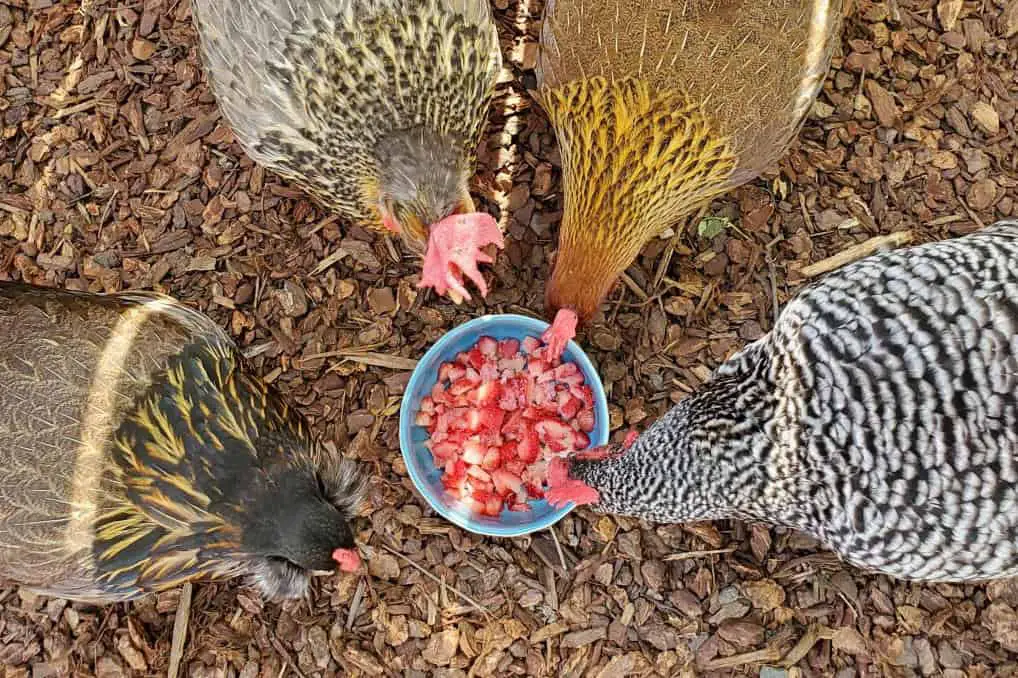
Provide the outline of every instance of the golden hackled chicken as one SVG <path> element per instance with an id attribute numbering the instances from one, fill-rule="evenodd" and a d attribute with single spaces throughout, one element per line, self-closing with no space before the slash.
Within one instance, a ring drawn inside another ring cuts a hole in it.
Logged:
<path id="1" fill-rule="evenodd" d="M 649 241 L 708 200 L 755 177 L 778 160 L 796 134 L 826 75 L 841 23 L 843 0 L 644 0 L 549 0 L 546 5 L 538 70 L 539 98 L 555 131 L 562 159 L 564 206 L 557 259 L 546 291 L 549 310 L 568 309 L 585 321 L 595 313 L 615 281 Z"/>
<path id="2" fill-rule="evenodd" d="M 0 281 L 0 492 L 0 576 L 48 595 L 101 602 L 130 599 L 193 579 L 247 576 L 269 598 L 302 597 L 313 573 L 356 569 L 359 562 L 350 525 L 362 489 L 354 462 L 329 456 L 311 436 L 306 422 L 271 388 L 247 371 L 235 345 L 211 319 L 165 296 L 142 292 L 94 296 Z"/>
<path id="3" fill-rule="evenodd" d="M 488 289 L 476 265 L 493 261 L 481 248 L 491 244 L 503 247 L 502 233 L 490 215 L 476 212 L 467 186 L 475 168 L 475 156 L 502 61 L 488 0 L 193 0 L 192 7 L 206 73 L 225 119 L 250 157 L 313 194 L 325 207 L 367 227 L 400 233 L 412 251 L 425 255 L 421 286 L 433 286 L 440 295 L 451 289 L 453 298 L 467 297 L 463 275 L 476 282 L 483 296 Z"/>

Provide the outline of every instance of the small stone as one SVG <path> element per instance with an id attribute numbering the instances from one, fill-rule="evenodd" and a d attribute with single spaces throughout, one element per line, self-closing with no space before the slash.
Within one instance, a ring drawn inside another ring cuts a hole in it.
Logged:
<path id="1" fill-rule="evenodd" d="M 957 669 L 962 667 L 964 663 L 964 659 L 955 647 L 952 641 L 944 639 L 938 644 L 937 651 L 940 665 L 946 668 L 953 669 Z"/>
<path id="2" fill-rule="evenodd" d="M 995 640 L 1005 649 L 1011 652 L 1018 652 L 1018 615 L 1012 607 L 1004 603 L 993 603 L 982 613 L 982 625 L 988 629 Z"/>
<path id="3" fill-rule="evenodd" d="M 871 102 L 878 121 L 883 127 L 892 127 L 899 121 L 899 112 L 896 104 L 892 96 L 889 92 L 873 79 L 868 79 L 865 84 L 867 94 Z"/>
<path id="4" fill-rule="evenodd" d="M 782 605 L 785 601 L 786 595 L 784 589 L 771 579 L 762 580 L 743 583 L 741 587 L 743 595 L 750 600 L 753 606 L 763 612 L 768 612 Z"/>
<path id="5" fill-rule="evenodd" d="M 978 101 L 971 106 L 970 113 L 973 121 L 979 129 L 989 136 L 994 136 L 998 134 L 1000 130 L 1000 122 L 998 113 L 992 106 L 987 103 L 982 101 Z"/>
<path id="6" fill-rule="evenodd" d="M 992 179 L 983 179 L 973 183 L 970 187 L 966 196 L 969 207 L 974 210 L 979 211 L 987 209 L 994 203 L 997 192 L 997 187 L 995 183 Z"/>
<path id="7" fill-rule="evenodd" d="M 148 667 L 145 657 L 137 648 L 132 645 L 129 636 L 125 635 L 121 635 L 117 640 L 116 645 L 118 652 L 128 664 L 133 669 L 137 671 L 146 671 Z"/>
<path id="8" fill-rule="evenodd" d="M 955 26 L 960 15 L 963 5 L 963 0 L 940 0 L 936 9 L 938 17 L 942 27 L 946 31 L 951 31 Z"/>
<path id="9" fill-rule="evenodd" d="M 383 579 L 395 580 L 399 575 L 400 570 L 397 559 L 393 556 L 387 553 L 375 553 L 377 554 L 368 561 L 368 570 L 371 576 Z"/>
<path id="10" fill-rule="evenodd" d="M 372 288 L 367 293 L 367 302 L 373 313 L 380 315 L 386 315 L 394 311 L 396 308 L 395 298 L 392 289 L 387 286 L 382 288 Z"/>
<path id="11" fill-rule="evenodd" d="M 307 313 L 308 307 L 308 302 L 306 294 L 301 286 L 290 280 L 285 280 L 282 289 L 278 291 L 277 296 L 280 306 L 284 314 L 290 317 L 298 317 Z"/>
<path id="12" fill-rule="evenodd" d="M 421 655 L 425 661 L 436 666 L 447 666 L 456 655 L 459 644 L 460 634 L 458 628 L 452 628 L 432 635 Z"/>
<path id="13" fill-rule="evenodd" d="M 789 678 L 789 673 L 788 669 L 766 666 L 760 668 L 759 674 L 760 678 Z"/>
<path id="14" fill-rule="evenodd" d="M 607 630 L 604 626 L 600 628 L 594 628 L 577 631 L 564 635 L 561 642 L 561 647 L 566 648 L 576 648 L 583 647 L 605 638 Z"/>
<path id="15" fill-rule="evenodd" d="M 155 53 L 156 45 L 150 41 L 142 38 L 136 38 L 132 41 L 131 48 L 131 54 L 137 59 L 143 61 L 147 60 Z"/>
<path id="16" fill-rule="evenodd" d="M 836 630 L 832 640 L 832 645 L 835 650 L 855 655 L 867 655 L 869 651 L 866 640 L 856 629 L 849 627 L 843 627 Z"/>

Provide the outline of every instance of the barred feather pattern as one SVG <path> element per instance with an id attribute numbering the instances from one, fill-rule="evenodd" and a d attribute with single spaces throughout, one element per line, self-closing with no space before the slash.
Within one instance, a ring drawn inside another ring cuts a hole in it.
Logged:
<path id="1" fill-rule="evenodd" d="M 431 166 L 409 168 L 422 181 L 431 172 L 454 170 L 473 174 L 474 158 L 501 65 L 497 34 L 486 0 L 309 0 L 298 4 L 290 0 L 195 0 L 193 7 L 204 63 L 222 111 L 244 149 L 254 160 L 294 182 L 342 215 L 379 229 L 377 207 L 380 171 L 390 160 L 378 147 L 396 134 L 420 138 L 427 148 L 443 148 Z M 440 196 L 452 202 L 462 195 Z"/>
<path id="2" fill-rule="evenodd" d="M 660 521 L 735 518 L 785 525 L 812 534 L 853 565 L 903 579 L 950 582 L 979 581 L 1018 574 L 1018 224 L 1007 220 L 960 238 L 874 255 L 834 272 L 801 291 L 782 312 L 774 330 L 729 359 L 700 390 L 684 400 L 638 438 L 630 449 L 604 461 L 573 461 L 570 473 L 600 491 L 602 510 Z"/>

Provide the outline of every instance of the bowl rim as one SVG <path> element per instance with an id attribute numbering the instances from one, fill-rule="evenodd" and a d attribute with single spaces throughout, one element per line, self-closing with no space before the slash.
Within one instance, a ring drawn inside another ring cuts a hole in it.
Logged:
<path id="1" fill-rule="evenodd" d="M 572 511 L 576 505 L 571 502 L 566 506 L 555 510 L 547 515 L 524 525 L 482 527 L 472 523 L 467 517 L 449 510 L 439 502 L 435 501 L 422 489 L 425 485 L 414 464 L 410 463 L 408 451 L 410 445 L 414 414 L 411 410 L 411 396 L 424 379 L 423 365 L 434 355 L 443 353 L 449 344 L 465 334 L 479 331 L 483 326 L 496 320 L 503 321 L 508 320 L 519 325 L 528 333 L 534 332 L 538 338 L 551 324 L 535 317 L 511 313 L 499 314 L 486 314 L 463 323 L 445 332 L 425 353 L 418 361 L 405 388 L 400 407 L 399 430 L 400 451 L 407 471 L 418 494 L 441 516 L 455 525 L 473 534 L 496 537 L 518 537 L 534 533 L 553 526 Z M 567 343 L 567 349 L 576 355 L 572 359 L 585 374 L 594 374 L 597 378 L 593 384 L 587 383 L 592 388 L 596 421 L 604 423 L 602 440 L 591 439 L 591 447 L 603 446 L 608 443 L 610 434 L 607 398 L 600 375 L 583 349 L 573 339 Z"/>

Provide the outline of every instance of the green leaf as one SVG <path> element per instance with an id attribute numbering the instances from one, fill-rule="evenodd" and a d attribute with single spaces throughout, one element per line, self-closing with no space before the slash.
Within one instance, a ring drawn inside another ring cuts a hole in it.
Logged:
<path id="1" fill-rule="evenodd" d="M 707 216 L 700 220 L 698 227 L 698 232 L 701 238 L 707 239 L 711 239 L 733 225 L 731 220 L 727 217 L 723 216 Z"/>

